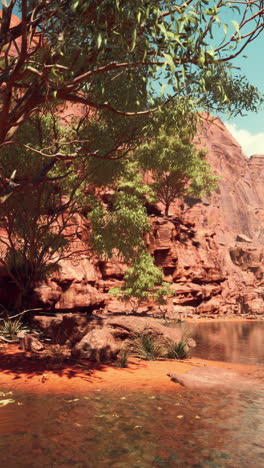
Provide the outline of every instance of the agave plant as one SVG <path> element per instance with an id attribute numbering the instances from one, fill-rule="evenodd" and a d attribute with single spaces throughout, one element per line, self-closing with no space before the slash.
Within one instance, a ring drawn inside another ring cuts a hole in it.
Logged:
<path id="1" fill-rule="evenodd" d="M 26 331 L 26 328 L 20 319 L 15 319 L 9 318 L 7 319 L 1 319 L 0 326 L 0 340 L 7 342 L 12 342 L 17 341 L 17 334 L 21 331 Z"/>

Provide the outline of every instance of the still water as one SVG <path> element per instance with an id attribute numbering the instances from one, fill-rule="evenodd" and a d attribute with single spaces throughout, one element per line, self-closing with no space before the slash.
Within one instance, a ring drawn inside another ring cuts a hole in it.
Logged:
<path id="1" fill-rule="evenodd" d="M 257 468 L 264 468 L 264 392 L 259 385 L 251 389 L 225 393 L 219 392 L 177 391 L 173 392 L 135 393 L 122 390 L 108 391 L 98 391 L 84 395 L 40 395 L 14 394 L 10 396 L 16 402 L 0 408 L 0 440 L 1 468 L 31 467 L 36 468 L 75 467 L 102 468 L 107 467 L 122 468 L 139 467 L 143 468 L 156 467 L 187 467 L 200 468 L 204 467 Z M 263 324 L 258 330 L 255 323 L 248 323 L 249 330 L 238 328 L 236 323 L 230 324 L 224 323 L 224 329 L 228 325 L 228 336 L 238 333 L 235 343 L 249 339 L 247 347 L 250 351 L 250 358 L 263 365 L 263 346 L 259 356 L 259 348 L 257 336 L 263 333 Z M 212 344 L 207 350 L 216 350 L 218 354 L 206 358 L 219 359 L 219 351 L 223 351 L 223 359 L 228 359 L 228 353 L 221 348 L 215 338 L 221 331 L 213 332 Z M 239 346 L 243 363 L 248 353 L 243 351 L 244 345 Z M 200 351 L 208 345 L 201 343 Z M 253 346 L 256 342 L 256 352 L 254 357 Z M 211 324 L 206 324 L 206 332 Z M 238 354 L 234 351 L 235 360 Z"/>
<path id="2" fill-rule="evenodd" d="M 264 365 L 264 320 L 251 322 L 241 321 L 227 322 L 229 321 L 217 322 L 199 323 L 191 324 L 187 330 L 195 340 L 197 345 L 192 354 L 194 356 L 206 359 L 238 363 L 258 365 Z"/>

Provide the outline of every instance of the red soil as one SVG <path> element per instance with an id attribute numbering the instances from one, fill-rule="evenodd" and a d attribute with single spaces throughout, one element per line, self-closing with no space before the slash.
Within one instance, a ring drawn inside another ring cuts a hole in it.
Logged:
<path id="1" fill-rule="evenodd" d="M 113 365 L 93 365 L 85 361 L 78 363 L 69 361 L 58 363 L 51 362 L 47 359 L 36 356 L 32 356 L 19 349 L 17 345 L 4 346 L 0 346 L 0 390 L 12 390 L 34 392 L 68 393 L 93 391 L 99 389 L 112 389 L 124 388 L 130 391 L 137 390 L 151 390 L 168 391 L 182 389 L 180 385 L 172 382 L 167 376 L 167 372 L 180 373 L 186 372 L 194 366 L 217 366 L 228 369 L 243 375 L 248 375 L 264 380 L 264 370 L 260 367 L 222 362 L 208 361 L 196 358 L 187 359 L 183 361 L 168 360 L 164 361 L 145 361 L 137 359 L 130 360 L 127 368 L 118 368 Z"/>

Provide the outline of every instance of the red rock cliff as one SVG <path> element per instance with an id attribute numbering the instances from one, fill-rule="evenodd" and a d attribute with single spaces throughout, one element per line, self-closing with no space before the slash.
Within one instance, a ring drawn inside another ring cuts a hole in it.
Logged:
<path id="1" fill-rule="evenodd" d="M 207 158 L 213 170 L 219 177 L 218 189 L 211 197 L 200 200 L 189 200 L 184 207 L 176 202 L 171 208 L 169 218 L 150 215 L 153 230 L 147 240 L 148 248 L 155 258 L 156 264 L 163 269 L 165 281 L 170 282 L 175 294 L 166 307 L 160 308 L 151 302 L 141 305 L 138 311 L 152 315 L 165 315 L 172 318 L 184 317 L 190 315 L 204 315 L 238 313 L 249 315 L 263 314 L 264 282 L 262 258 L 264 257 L 264 199 L 263 195 L 264 171 L 264 156 L 253 156 L 247 159 L 236 142 L 220 120 L 217 118 L 204 121 L 197 139 L 197 144 L 207 148 L 208 152 Z M 120 303 L 107 294 L 110 288 L 121 284 L 125 268 L 116 258 L 111 262 L 105 262 L 83 255 L 79 259 L 63 261 L 60 276 L 56 275 L 36 290 L 38 298 L 37 304 L 42 304 L 54 309 L 85 310 L 103 309 L 109 313 L 127 311 L 131 310 L 131 305 Z"/>

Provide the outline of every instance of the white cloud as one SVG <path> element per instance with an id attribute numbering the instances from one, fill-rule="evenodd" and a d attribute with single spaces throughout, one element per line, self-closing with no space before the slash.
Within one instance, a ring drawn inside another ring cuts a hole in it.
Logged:
<path id="1" fill-rule="evenodd" d="M 264 132 L 253 134 L 248 131 L 249 130 L 241 129 L 237 128 L 236 124 L 225 123 L 225 125 L 229 131 L 241 146 L 244 153 L 248 157 L 254 154 L 260 154 L 264 155 Z"/>

